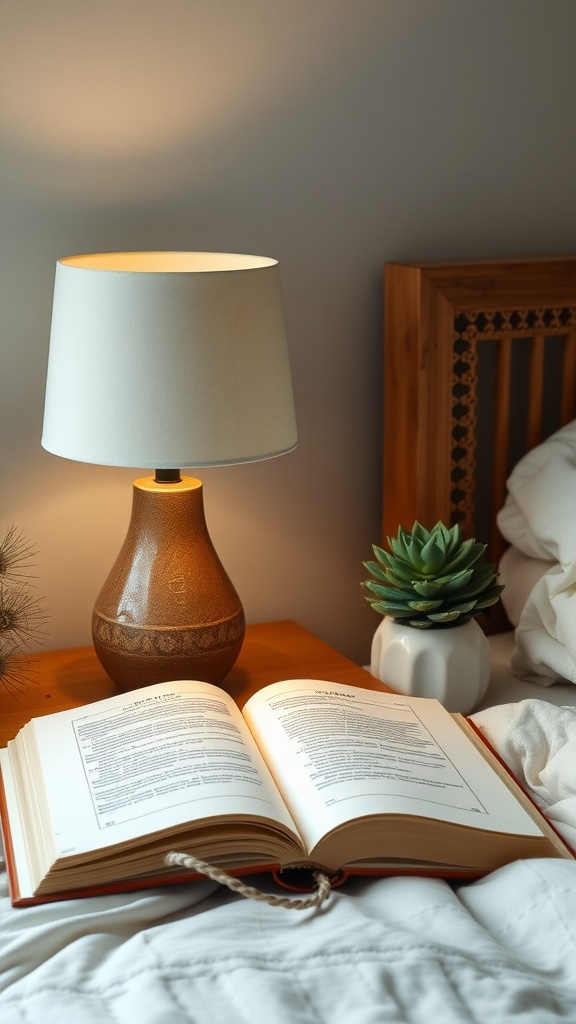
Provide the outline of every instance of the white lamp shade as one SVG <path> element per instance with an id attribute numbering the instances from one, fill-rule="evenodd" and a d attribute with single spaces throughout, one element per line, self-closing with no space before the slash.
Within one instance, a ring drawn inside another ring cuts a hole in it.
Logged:
<path id="1" fill-rule="evenodd" d="M 192 252 L 126 252 L 74 256 L 57 262 L 46 392 L 42 445 L 53 454 L 84 462 L 128 467 L 177 469 L 254 461 L 280 455 L 296 447 L 297 439 L 290 370 L 283 317 L 278 263 L 274 259 L 232 254 Z"/>

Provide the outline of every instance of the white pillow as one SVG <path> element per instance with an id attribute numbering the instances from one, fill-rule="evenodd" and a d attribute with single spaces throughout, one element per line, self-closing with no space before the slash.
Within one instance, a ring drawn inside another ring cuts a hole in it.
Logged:
<path id="1" fill-rule="evenodd" d="M 516 646 L 511 665 L 517 674 L 548 686 L 561 678 L 576 683 L 576 421 L 573 421 L 536 447 L 520 460 L 509 477 L 507 499 L 497 518 L 499 528 L 512 547 L 501 561 L 502 580 L 505 584 L 502 600 L 509 619 L 516 628 Z"/>
<path id="2" fill-rule="evenodd" d="M 521 458 L 507 481 L 508 493 L 505 504 L 498 514 L 497 522 L 502 535 L 520 551 L 533 558 L 569 565 L 576 561 L 576 421 L 573 421 Z"/>
<path id="3" fill-rule="evenodd" d="M 514 546 L 510 546 L 505 552 L 499 562 L 499 583 L 504 585 L 501 600 L 509 622 L 515 627 L 519 625 L 521 614 L 534 587 L 542 577 L 555 563 L 534 558 L 528 556 Z"/>

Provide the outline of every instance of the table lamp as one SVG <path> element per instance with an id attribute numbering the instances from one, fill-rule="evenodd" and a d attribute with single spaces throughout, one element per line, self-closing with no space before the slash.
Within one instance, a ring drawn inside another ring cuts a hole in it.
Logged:
<path id="1" fill-rule="evenodd" d="M 278 262 L 273 259 L 239 254 L 195 252 L 116 252 L 71 256 L 57 261 L 48 365 L 42 445 L 53 454 L 82 462 L 156 470 L 154 475 L 134 482 L 132 512 L 126 539 L 95 604 L 92 621 L 93 646 L 105 670 L 123 690 L 183 677 L 220 683 L 235 662 L 245 636 L 242 604 L 214 549 L 206 526 L 201 480 L 179 474 L 181 467 L 211 467 L 268 459 L 294 449 L 297 439 L 289 362 L 283 318 Z"/>

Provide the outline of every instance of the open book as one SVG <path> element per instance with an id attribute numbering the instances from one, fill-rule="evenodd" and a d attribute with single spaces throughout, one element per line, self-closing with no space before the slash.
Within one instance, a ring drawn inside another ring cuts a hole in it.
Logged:
<path id="1" fill-rule="evenodd" d="M 3 787 L 2 820 L 13 904 L 134 888 L 191 877 L 180 869 L 167 869 L 163 859 L 170 850 L 186 852 L 234 873 L 274 870 L 279 878 L 290 868 L 319 867 L 329 874 L 418 872 L 423 874 L 478 876 L 519 857 L 573 856 L 465 719 L 450 714 L 436 701 L 314 680 L 292 680 L 269 685 L 250 698 L 241 713 L 232 698 L 215 685 L 194 681 L 161 683 L 82 707 L 31 720 L 0 754 Z"/>

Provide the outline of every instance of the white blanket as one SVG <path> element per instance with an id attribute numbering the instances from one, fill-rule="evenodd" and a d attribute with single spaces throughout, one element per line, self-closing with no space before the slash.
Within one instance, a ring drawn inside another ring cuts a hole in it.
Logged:
<path id="1" fill-rule="evenodd" d="M 169 891 L 75 901 L 16 910 L 4 894 L 0 907 L 0 1021 L 4 1024 L 61 1024 L 65 1020 L 85 1024 L 249 1024 L 457 1024 L 482 1021 L 497 1024 L 553 1024 L 576 1021 L 576 863 L 551 859 L 517 861 L 473 884 L 457 885 L 426 879 L 355 880 L 335 892 L 320 911 L 289 911 L 236 897 L 205 881 Z M 569 840 L 576 840 L 576 711 L 527 701 L 481 712 L 473 717 Z"/>
<path id="2" fill-rule="evenodd" d="M 526 678 L 548 685 L 560 679 L 576 682 L 576 421 L 573 421 L 526 455 L 515 467 L 508 481 L 508 493 L 505 505 L 498 515 L 498 526 L 503 535 L 517 551 L 533 560 L 536 573 L 534 585 L 519 608 L 512 591 L 513 574 L 506 583 L 504 603 L 512 606 L 516 629 L 516 649 L 512 663 L 514 671 Z M 520 561 L 512 551 L 507 558 Z M 522 593 L 523 581 L 517 586 Z"/>

